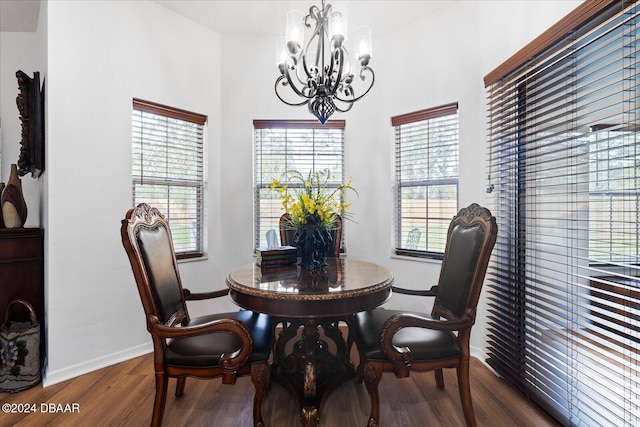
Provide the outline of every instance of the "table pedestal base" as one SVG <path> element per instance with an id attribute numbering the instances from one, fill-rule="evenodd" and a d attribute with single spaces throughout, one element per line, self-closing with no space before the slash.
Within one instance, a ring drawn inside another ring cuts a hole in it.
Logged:
<path id="1" fill-rule="evenodd" d="M 273 379 L 287 389 L 297 400 L 301 410 L 301 425 L 307 427 L 318 427 L 320 418 L 319 411 L 324 400 L 334 389 L 354 376 L 354 368 L 349 359 L 349 351 L 352 344 L 347 345 L 339 327 L 339 321 L 344 319 L 283 319 L 283 329 L 277 340 L 272 371 Z M 303 327 L 301 338 L 293 342 L 297 337 L 299 327 Z M 323 337 L 320 336 L 320 326 L 323 332 Z M 322 337 L 331 341 L 326 342 Z"/>

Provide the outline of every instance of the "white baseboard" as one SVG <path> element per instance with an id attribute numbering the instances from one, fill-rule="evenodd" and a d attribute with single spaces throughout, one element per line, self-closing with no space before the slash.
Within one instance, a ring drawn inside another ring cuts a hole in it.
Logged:
<path id="1" fill-rule="evenodd" d="M 147 354 L 153 351 L 152 343 L 148 342 L 119 352 L 113 353 L 68 367 L 54 371 L 49 370 L 45 367 L 43 375 L 43 387 L 47 387 L 109 366 Z"/>
<path id="2" fill-rule="evenodd" d="M 479 348 L 481 347 L 470 346 L 470 356 L 474 357 L 481 361 L 482 363 L 486 364 L 485 359 L 486 361 L 487 355 L 484 350 L 485 349 Z"/>
<path id="3" fill-rule="evenodd" d="M 98 358 L 55 371 L 51 371 L 45 368 L 43 375 L 43 386 L 47 387 L 109 366 L 153 352 L 153 347 L 151 342 L 149 342 L 135 347 Z M 471 346 L 470 349 L 470 355 L 476 358 L 493 372 L 496 373 L 486 362 L 487 356 L 483 349 Z"/>
<path id="4" fill-rule="evenodd" d="M 471 346 L 470 349 L 470 356 L 476 358 L 493 373 L 496 377 L 500 377 L 500 376 L 486 361 L 488 357 L 488 356 L 484 350 L 484 349 L 477 347 Z"/>

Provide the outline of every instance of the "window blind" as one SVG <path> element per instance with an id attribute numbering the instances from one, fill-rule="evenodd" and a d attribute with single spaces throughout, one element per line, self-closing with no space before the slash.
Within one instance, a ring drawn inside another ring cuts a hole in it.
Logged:
<path id="1" fill-rule="evenodd" d="M 203 134 L 206 116 L 137 99 L 134 98 L 132 119 L 133 141 L 132 148 L 133 201 L 134 205 L 144 202 L 156 207 L 168 218 L 171 229 L 177 258 L 186 258 L 204 255 L 203 152 Z"/>
<path id="2" fill-rule="evenodd" d="M 639 264 L 640 182 L 640 108 L 639 101 L 638 2 L 618 1 L 591 1 L 584 4 L 486 78 L 489 102 L 490 173 L 489 186 L 500 231 L 488 275 L 488 363 L 565 425 L 640 426 L 639 364 L 640 354 L 640 268 Z"/>
<path id="3" fill-rule="evenodd" d="M 344 183 L 344 135 L 345 121 L 339 120 L 329 121 L 322 125 L 315 121 L 254 120 L 255 163 L 254 176 L 255 242 L 256 248 L 266 246 L 266 232 L 270 229 L 279 230 L 279 219 L 284 212 L 278 193 L 269 188 L 275 178 L 292 189 L 301 184 L 297 181 L 286 182 L 285 178 L 288 171 L 297 170 L 305 176 L 310 172 L 314 173 L 328 168 L 332 178 L 327 184 L 327 188 L 338 187 Z"/>
<path id="4" fill-rule="evenodd" d="M 398 116 L 392 117 L 391 123 L 395 130 L 395 240 L 396 254 L 423 257 L 442 258 L 445 244 L 448 225 L 457 212 L 458 202 L 459 148 L 457 102 L 438 107 Z"/>

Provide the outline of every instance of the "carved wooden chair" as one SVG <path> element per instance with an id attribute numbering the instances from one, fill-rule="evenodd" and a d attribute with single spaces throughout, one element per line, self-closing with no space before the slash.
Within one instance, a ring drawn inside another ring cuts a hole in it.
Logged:
<path id="1" fill-rule="evenodd" d="M 457 368 L 459 393 L 467 426 L 476 426 L 470 391 L 469 376 L 469 344 L 471 328 L 475 321 L 476 309 L 489 260 L 497 235 L 497 227 L 495 219 L 488 210 L 472 203 L 469 207 L 460 210 L 449 226 L 445 250 L 438 285 L 424 291 L 393 288 L 395 292 L 419 296 L 433 296 L 435 299 L 431 314 L 386 309 L 382 308 L 356 314 L 352 319 L 356 344 L 360 355 L 360 363 L 357 369 L 357 381 L 364 381 L 371 399 L 371 410 L 368 427 L 379 426 L 380 410 L 378 385 L 384 372 L 393 372 L 397 378 L 409 377 L 410 371 L 435 371 L 436 384 L 440 388 L 444 388 L 442 368 Z"/>
<path id="2" fill-rule="evenodd" d="M 328 257 L 340 257 L 343 223 L 342 216 L 338 215 L 337 214 L 334 228 L 330 230 L 331 238 L 331 242 L 328 249 L 327 254 Z M 291 221 L 291 217 L 289 213 L 285 213 L 280 217 L 279 224 L 280 237 L 281 245 L 286 245 L 293 246 L 296 230 L 290 226 Z"/>
<path id="3" fill-rule="evenodd" d="M 177 378 L 176 397 L 183 395 L 187 376 L 202 378 L 221 377 L 223 384 L 233 384 L 238 376 L 250 374 L 255 388 L 253 412 L 254 426 L 264 426 L 261 411 L 262 403 L 270 382 L 268 360 L 272 343 L 273 330 L 269 316 L 245 310 L 237 312 L 212 314 L 196 318 L 189 317 L 186 300 L 200 300 L 227 295 L 227 290 L 205 293 L 192 293 L 182 287 L 168 222 L 157 209 L 143 203 L 127 212 L 121 227 L 121 238 L 133 271 L 146 317 L 147 329 L 152 334 L 156 388 L 151 426 L 158 426 L 162 423 L 169 377 Z"/>

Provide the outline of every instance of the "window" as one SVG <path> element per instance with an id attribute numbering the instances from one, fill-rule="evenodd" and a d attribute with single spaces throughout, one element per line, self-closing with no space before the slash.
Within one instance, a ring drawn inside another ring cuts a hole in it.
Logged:
<path id="1" fill-rule="evenodd" d="M 144 202 L 158 208 L 169 220 L 177 258 L 181 259 L 204 256 L 203 159 L 203 133 L 206 116 L 177 109 L 134 98 L 133 103 L 132 126 L 133 142 L 132 147 L 133 205 Z"/>
<path id="2" fill-rule="evenodd" d="M 269 188 L 275 178 L 292 188 L 298 183 L 289 183 L 282 181 L 288 171 L 296 170 L 305 175 L 309 173 L 329 169 L 332 178 L 327 187 L 337 187 L 344 183 L 344 132 L 345 122 L 340 120 L 329 121 L 322 125 L 316 121 L 284 121 L 254 120 L 255 162 L 254 176 L 255 222 L 255 247 L 266 247 L 266 232 L 271 229 L 279 230 L 279 219 L 283 213 L 281 201 L 277 193 Z"/>
<path id="3" fill-rule="evenodd" d="M 499 231 L 492 265 L 488 272 L 488 363 L 565 425 L 640 426 L 640 246 L 639 242 L 640 206 L 640 79 L 638 75 L 640 4 L 623 1 L 588 1 L 484 79 L 489 95 L 490 185 Z"/>
<path id="4" fill-rule="evenodd" d="M 639 244 L 640 235 L 636 226 L 640 223 L 639 213 L 640 201 L 640 174 L 638 170 L 640 166 L 638 141 L 638 132 L 612 125 L 591 126 L 588 143 L 589 185 L 589 258 L 608 263 L 620 262 L 627 263 L 635 263 Z"/>
<path id="5" fill-rule="evenodd" d="M 458 202 L 458 176 L 459 152 L 457 103 L 442 106 L 394 117 L 390 120 L 395 129 L 395 254 L 442 259 L 448 226 L 457 212 Z"/>

